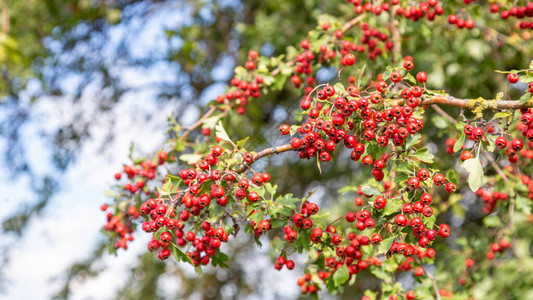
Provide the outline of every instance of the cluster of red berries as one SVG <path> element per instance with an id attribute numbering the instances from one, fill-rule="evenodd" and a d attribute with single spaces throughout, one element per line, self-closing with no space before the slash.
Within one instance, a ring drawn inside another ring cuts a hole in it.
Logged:
<path id="1" fill-rule="evenodd" d="M 358 48 L 358 52 L 363 52 L 365 49 L 365 44 L 368 51 L 368 58 L 372 61 L 378 57 L 383 55 L 382 46 L 387 52 L 392 49 L 394 45 L 387 34 L 380 31 L 378 29 L 372 28 L 366 23 L 362 23 L 360 27 L 363 32 L 363 35 L 360 40 L 361 44 Z"/>
<path id="2" fill-rule="evenodd" d="M 377 109 L 382 103 L 383 96 L 388 92 L 388 85 L 383 79 L 374 84 L 375 92 L 365 92 L 368 96 L 363 98 L 358 88 L 353 85 L 348 86 L 345 93 L 336 92 L 335 87 L 327 85 L 317 92 L 317 100 L 313 102 L 312 95 L 305 95 L 299 106 L 308 113 L 308 121 L 301 125 L 298 129 L 301 138 L 295 137 L 290 141 L 292 148 L 297 149 L 300 158 L 307 159 L 318 155 L 319 159 L 325 162 L 330 160 L 337 144 L 342 141 L 347 148 L 352 149 L 351 159 L 355 161 L 360 160 L 368 144 L 375 141 L 380 147 L 386 147 L 391 139 L 394 146 L 401 146 L 409 135 L 417 133 L 424 125 L 423 121 L 412 116 L 419 103 L 424 90 L 419 86 L 402 89 L 401 95 L 404 105 L 393 105 L 389 108 L 383 109 Z M 387 154 L 376 161 L 369 155 L 365 155 L 361 161 L 364 166 L 374 165 L 372 172 L 376 180 L 381 181 L 384 176 L 382 171 L 388 158 Z M 403 79 L 400 71 L 393 71 L 390 75 L 391 83 L 398 83 Z M 282 136 L 290 133 L 290 127 L 285 124 L 280 126 L 279 131 Z M 423 83 L 427 81 L 427 76 L 423 71 L 416 75 L 418 82 Z M 413 69 L 413 62 L 411 58 L 407 58 L 404 63 L 404 68 L 408 70 Z M 347 134 L 357 127 L 360 125 L 355 135 Z"/>
<path id="3" fill-rule="evenodd" d="M 169 157 L 166 151 L 160 151 L 155 159 L 156 163 L 150 160 L 145 160 L 131 166 L 127 165 L 123 166 L 123 172 L 130 181 L 120 185 L 121 189 L 130 195 L 142 191 L 147 195 L 152 195 L 158 196 L 157 192 L 150 189 L 146 184 L 148 181 L 153 180 L 156 176 L 156 172 L 158 167 L 167 161 L 173 161 L 175 157 Z M 139 213 L 136 206 L 132 205 L 127 208 L 126 213 L 120 212 L 115 215 L 109 211 L 106 216 L 107 223 L 104 225 L 104 229 L 111 234 L 111 238 L 116 240 L 114 245 L 116 249 L 120 248 L 127 249 L 127 242 L 134 239 L 131 234 L 135 229 L 135 225 L 133 221 L 139 217 Z M 122 172 L 117 172 L 114 176 L 116 180 L 122 180 Z M 104 204 L 99 208 L 105 212 L 108 208 L 108 204 Z"/>
<path id="4" fill-rule="evenodd" d="M 407 7 L 399 7 L 395 10 L 395 14 L 399 17 L 404 17 L 411 20 L 416 21 L 426 16 L 429 21 L 433 21 L 436 17 L 444 14 L 444 10 L 442 6 L 438 5 L 438 0 L 429 0 L 428 2 L 424 1 L 417 4 L 419 5 L 412 5 L 410 2 Z M 394 1 L 391 1 L 391 3 L 394 2 L 398 4 L 398 0 Z"/>
<path id="5" fill-rule="evenodd" d="M 528 198 L 532 200 L 533 200 L 533 179 L 530 179 L 532 178 L 525 175 L 521 175 L 520 178 L 521 182 L 528 187 Z M 512 172 L 512 169 L 511 170 Z"/>
<path id="6" fill-rule="evenodd" d="M 113 215 L 113 213 L 109 212 L 106 214 L 107 222 L 103 228 L 112 234 L 116 240 L 114 245 L 115 249 L 122 248 L 127 250 L 127 242 L 135 240 L 132 234 L 134 232 L 135 228 L 132 221 L 138 218 L 139 214 L 135 206 L 130 206 L 127 211 L 127 214 L 125 215 L 121 212 L 117 215 Z M 108 208 L 108 204 L 104 204 L 99 208 L 105 212 Z"/>
<path id="7" fill-rule="evenodd" d="M 514 17 L 517 19 L 522 19 L 526 17 L 533 17 L 533 3 L 529 2 L 526 6 L 518 6 L 520 7 L 514 6 L 512 7 L 508 10 L 504 10 L 500 11 L 500 6 L 497 4 L 492 4 L 490 7 L 490 12 L 494 14 L 496 14 L 500 12 L 500 16 L 501 18 L 505 20 Z"/>
<path id="8" fill-rule="evenodd" d="M 155 178 L 156 174 L 156 168 L 160 165 L 164 163 L 168 159 L 168 155 L 165 151 L 161 151 L 158 156 L 158 164 L 156 164 L 152 161 L 147 160 L 143 161 L 137 166 L 130 166 L 126 165 L 123 167 L 123 171 L 132 182 L 125 183 L 123 186 L 124 190 L 126 190 L 134 194 L 138 191 L 143 189 L 146 194 L 150 193 L 149 189 L 144 189 L 146 182 Z M 115 173 L 115 180 L 120 180 L 122 177 L 122 173 Z"/>
<path id="9" fill-rule="evenodd" d="M 486 254 L 486 258 L 490 260 L 496 259 L 495 258 L 497 253 L 504 253 L 506 249 L 510 248 L 511 246 L 508 240 L 504 239 L 503 239 L 496 243 L 492 243 L 489 248 L 489 250 Z"/>
<path id="10" fill-rule="evenodd" d="M 473 29 L 475 25 L 474 21 L 471 19 L 465 20 L 461 18 L 454 14 L 452 14 L 448 16 L 448 23 L 454 25 L 459 29 L 465 28 L 468 29 Z"/>
<path id="11" fill-rule="evenodd" d="M 225 103 L 230 105 L 230 107 L 235 108 L 237 113 L 242 114 L 246 112 L 245 108 L 251 98 L 258 98 L 262 95 L 260 89 L 264 81 L 263 75 L 257 75 L 253 72 L 256 68 L 256 63 L 259 57 L 258 51 L 252 50 L 248 54 L 248 60 L 244 66 L 248 73 L 245 77 L 253 76 L 252 80 L 249 81 L 235 77 L 231 81 L 231 88 L 224 94 L 217 95 L 216 102 L 220 104 Z"/>
<path id="12" fill-rule="evenodd" d="M 353 233 L 353 232 L 348 233 L 344 239 L 333 226 L 328 226 L 326 229 L 327 238 L 324 242 L 334 249 L 334 255 L 330 256 L 324 256 L 324 268 L 317 271 L 318 276 L 323 283 L 339 268 L 346 265 L 350 277 L 374 265 L 380 267 L 384 261 L 373 257 L 363 258 L 362 246 L 371 246 L 372 243 L 368 236 Z M 317 286 L 320 282 L 310 283 L 311 279 L 307 273 L 296 281 L 302 288 L 301 290 L 302 294 L 308 293 L 313 294 L 316 290 Z M 317 255 L 317 259 L 320 258 L 320 251 Z M 312 284 L 316 288 L 309 288 Z"/>
<path id="13" fill-rule="evenodd" d="M 490 192 L 481 188 L 476 191 L 476 195 L 482 198 L 484 205 L 483 211 L 486 215 L 487 214 L 491 213 L 496 207 L 499 201 L 502 202 L 506 202 L 509 198 L 507 194 L 505 193 L 499 193 L 498 191 L 494 191 Z"/>

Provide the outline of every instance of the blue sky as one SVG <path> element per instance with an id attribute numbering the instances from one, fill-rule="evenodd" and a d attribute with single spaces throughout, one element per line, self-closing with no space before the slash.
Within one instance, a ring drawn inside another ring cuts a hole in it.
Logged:
<path id="1" fill-rule="evenodd" d="M 157 89 L 151 87 L 177 76 L 169 66 L 158 64 L 149 69 L 119 68 L 114 70 L 135 92 L 126 94 L 123 100 L 112 110 L 115 121 L 112 128 L 107 127 L 109 123 L 94 119 L 91 139 L 83 146 L 74 163 L 70 165 L 64 174 L 54 173 L 60 180 L 60 191 L 53 198 L 41 217 L 33 219 L 20 240 L 7 236 L 1 236 L 2 244 L 11 244 L 11 261 L 5 269 L 8 280 L 4 294 L 0 293 L 0 299 L 48 299 L 61 288 L 63 272 L 73 263 L 82 259 L 91 253 L 98 240 L 102 238 L 99 231 L 105 220 L 105 214 L 100 211 L 99 206 L 108 200 L 103 193 L 114 181 L 113 174 L 121 169 L 128 157 L 130 142 L 134 142 L 136 154 L 152 154 L 164 141 L 167 115 L 175 113 L 178 108 L 185 114 L 184 122 L 192 122 L 199 114 L 196 107 L 181 108 L 175 103 L 162 103 L 154 101 Z M 22 136 L 31 168 L 40 176 L 54 171 L 48 141 L 41 133 L 52 133 L 54 129 L 70 120 L 72 111 L 80 109 L 90 111 L 95 109 L 91 99 L 99 92 L 97 84 L 87 86 L 83 95 L 83 100 L 74 105 L 70 99 L 79 78 L 75 76 L 69 76 L 61 83 L 67 94 L 61 98 L 43 97 L 33 105 L 29 123 L 22 129 Z M 146 244 L 151 236 L 140 233 L 127 251 L 120 251 L 118 256 L 106 256 L 103 262 L 107 269 L 99 276 L 85 282 L 74 282 L 72 299 L 110 299 L 121 288 L 135 262 L 137 255 L 146 251 Z M 118 27 L 109 32 L 110 43 L 102 52 L 113 51 L 115 42 L 124 34 L 132 34 L 131 29 L 138 30 L 131 46 L 134 54 L 140 57 L 148 55 L 162 55 L 167 47 L 163 28 L 179 26 L 187 21 L 186 10 L 177 6 L 170 10 L 160 11 L 149 16 L 146 23 L 133 20 L 128 28 Z M 0 166 L 0 185 L 3 207 L 0 211 L 0 220 L 20 208 L 24 202 L 34 198 L 30 186 L 35 185 L 23 176 L 15 180 L 8 177 L 4 166 Z M 263 275 L 266 279 L 265 291 L 281 291 L 290 296 L 295 296 L 299 293 L 295 282 L 296 272 L 277 272 L 272 269 Z M 226 60 L 212 72 L 216 78 L 223 80 L 233 68 L 233 61 Z M 202 103 L 212 98 L 225 88 L 220 83 L 209 88 L 200 99 Z M 34 80 L 22 95 L 22 101 L 28 105 L 33 92 L 39 89 L 39 84 Z M 105 146 L 109 151 L 102 152 L 100 148 L 105 135 L 110 129 L 117 133 L 114 140 Z M 269 268 L 270 263 L 266 248 L 260 251 L 263 255 L 255 261 L 254 266 L 259 265 Z M 179 287 L 173 278 L 163 276 L 162 280 L 170 293 Z M 144 119 L 148 115 L 153 116 L 148 120 Z M 179 44 L 179 39 L 172 42 Z"/>

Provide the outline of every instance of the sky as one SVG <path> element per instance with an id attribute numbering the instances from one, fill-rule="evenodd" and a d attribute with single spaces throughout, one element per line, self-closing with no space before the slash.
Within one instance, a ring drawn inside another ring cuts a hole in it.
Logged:
<path id="1" fill-rule="evenodd" d="M 0 299 L 48 299 L 62 287 L 64 271 L 74 263 L 88 256 L 102 237 L 100 230 L 105 221 L 105 215 L 98 207 L 109 200 L 104 193 L 114 181 L 113 176 L 126 163 L 131 141 L 135 146 L 135 153 L 143 155 L 154 153 L 165 140 L 163 134 L 167 126 L 167 115 L 174 114 L 179 107 L 173 102 L 163 103 L 155 101 L 156 89 L 149 88 L 165 82 L 165 78 L 173 77 L 172 69 L 164 65 L 156 65 L 147 71 L 131 68 L 113 70 L 120 74 L 122 80 L 135 89 L 135 93 L 127 93 L 111 113 L 115 120 L 110 129 L 104 120 L 94 119 L 91 139 L 81 148 L 76 159 L 63 174 L 55 173 L 60 180 L 59 192 L 53 197 L 41 216 L 32 220 L 21 239 L 0 235 L 1 245 L 10 244 L 12 258 L 4 269 L 6 275 L 5 290 L 0 293 Z M 21 135 L 30 165 L 37 175 L 45 175 L 54 170 L 51 160 L 50 143 L 42 133 L 49 133 L 71 119 L 74 110 L 95 110 L 94 103 L 89 100 L 99 92 L 96 84 L 89 84 L 83 93 L 84 100 L 73 104 L 70 98 L 79 79 L 73 75 L 62 82 L 66 95 L 62 97 L 42 97 L 33 105 L 28 123 L 24 126 Z M 71 299 L 111 299 L 121 287 L 135 263 L 138 254 L 146 252 L 146 244 L 151 236 L 147 234 L 137 234 L 127 251 L 120 250 L 118 256 L 106 255 L 102 263 L 107 268 L 98 277 L 82 282 L 74 282 Z M 187 21 L 184 10 L 175 8 L 152 15 L 146 23 L 133 21 L 130 25 L 141 29 L 131 46 L 136 56 L 163 54 L 165 42 L 164 28 L 178 26 Z M 10 178 L 4 166 L 0 165 L 0 185 L 2 208 L 0 212 L 0 221 L 21 208 L 27 200 L 35 197 L 29 187 L 36 185 L 26 177 Z M 267 279 L 264 288 L 272 292 L 277 291 L 288 296 L 298 296 L 298 287 L 294 284 L 296 274 L 287 271 L 280 273 L 272 269 L 262 276 Z M 128 29 L 119 27 L 109 32 L 110 44 L 104 51 L 113 51 L 113 41 L 117 41 Z M 195 106 L 182 110 L 184 123 L 192 123 L 198 116 L 198 110 Z M 31 81 L 21 98 L 29 106 L 32 92 L 39 89 L 38 81 Z M 214 69 L 214 78 L 225 79 L 224 69 L 233 70 L 233 61 L 228 60 L 221 63 L 226 66 Z M 211 87 L 202 95 L 201 104 L 225 89 L 219 84 Z M 263 256 L 255 260 L 253 267 L 260 265 L 268 269 L 271 263 L 265 249 L 258 252 Z M 104 148 L 113 150 L 101 152 L 102 142 L 109 129 L 116 133 L 115 138 Z M 169 294 L 178 287 L 172 278 L 163 277 L 163 281 L 175 284 L 166 284 Z M 7 146 L 0 141 L 0 148 Z M 84 105 L 79 108 L 72 105 Z"/>

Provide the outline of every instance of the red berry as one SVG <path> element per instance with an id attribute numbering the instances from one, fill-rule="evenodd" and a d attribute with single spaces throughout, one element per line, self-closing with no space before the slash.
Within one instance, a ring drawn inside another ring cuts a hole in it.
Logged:
<path id="1" fill-rule="evenodd" d="M 517 83 L 519 79 L 519 75 L 515 73 L 508 73 L 507 75 L 507 79 L 509 83 L 513 84 Z"/>
<path id="2" fill-rule="evenodd" d="M 422 83 L 427 82 L 427 75 L 426 73 L 422 71 L 422 72 L 417 73 L 416 78 L 418 82 Z"/>
<path id="3" fill-rule="evenodd" d="M 505 137 L 501 136 L 497 138 L 496 137 L 495 143 L 496 147 L 500 149 L 504 149 L 507 145 L 507 141 Z"/>
<path id="4" fill-rule="evenodd" d="M 448 237 L 450 234 L 450 229 L 448 225 L 446 224 L 441 224 L 438 231 L 439 235 L 444 238 Z"/>

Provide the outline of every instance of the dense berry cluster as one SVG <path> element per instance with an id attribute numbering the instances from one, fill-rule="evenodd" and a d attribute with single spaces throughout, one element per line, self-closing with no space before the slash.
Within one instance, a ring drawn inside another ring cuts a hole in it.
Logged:
<path id="1" fill-rule="evenodd" d="M 250 99 L 254 98 L 258 98 L 262 95 L 260 89 L 264 82 L 263 76 L 255 73 L 254 72 L 259 55 L 257 51 L 251 50 L 248 55 L 248 60 L 244 66 L 247 72 L 247 73 L 242 74 L 241 78 L 234 77 L 231 81 L 231 88 L 224 94 L 217 95 L 216 102 L 220 104 L 229 104 L 229 107 L 236 109 L 237 113 L 242 114 L 246 113 L 246 107 Z"/>

